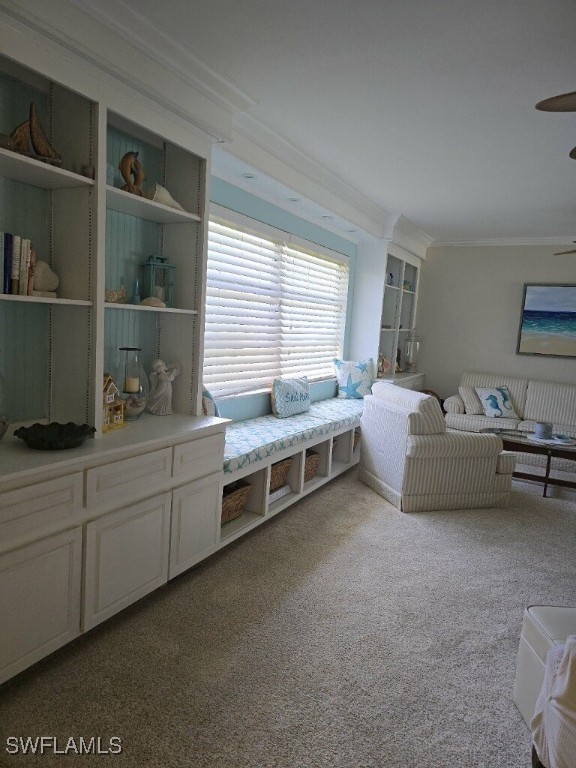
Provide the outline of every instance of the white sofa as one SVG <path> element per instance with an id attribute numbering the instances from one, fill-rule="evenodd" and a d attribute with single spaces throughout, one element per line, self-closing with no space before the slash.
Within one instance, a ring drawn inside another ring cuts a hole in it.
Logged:
<path id="1" fill-rule="evenodd" d="M 576 438 L 576 384 L 570 384 L 508 376 L 504 374 L 470 371 L 462 375 L 458 394 L 449 397 L 444 401 L 445 419 L 448 429 L 476 432 L 488 427 L 495 427 L 527 433 L 533 432 L 537 421 L 552 422 L 554 433 L 561 434 Z M 510 392 L 512 403 L 519 419 L 513 419 L 506 417 L 496 418 L 483 415 L 481 408 L 466 409 L 465 402 L 471 400 L 469 391 L 477 387 L 495 387 L 506 386 Z M 517 453 L 517 471 L 537 474 L 544 473 L 546 456 L 524 453 Z M 562 479 L 576 480 L 576 463 L 567 459 L 553 458 L 551 463 L 552 475 Z"/>
<path id="2" fill-rule="evenodd" d="M 453 509 L 504 506 L 508 503 L 515 460 L 515 454 L 502 452 L 502 442 L 496 435 L 447 432 L 443 414 L 437 399 L 432 396 L 402 388 L 390 383 L 378 382 L 373 385 L 371 395 L 365 397 L 361 425 L 362 436 L 359 471 L 359 479 L 401 510 L 407 512 L 441 509 Z"/>

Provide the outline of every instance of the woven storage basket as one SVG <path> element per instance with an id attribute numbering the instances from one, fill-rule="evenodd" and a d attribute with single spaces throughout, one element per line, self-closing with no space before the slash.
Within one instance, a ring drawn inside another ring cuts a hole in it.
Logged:
<path id="1" fill-rule="evenodd" d="M 318 452 L 308 449 L 306 452 L 305 464 L 304 477 L 304 482 L 310 481 L 316 474 L 319 466 L 320 460 L 320 455 Z"/>
<path id="2" fill-rule="evenodd" d="M 292 457 L 288 457 L 288 458 L 275 463 L 271 465 L 270 488 L 270 493 L 274 492 L 286 484 L 288 475 L 292 462 Z"/>
<path id="3" fill-rule="evenodd" d="M 243 480 L 239 480 L 224 487 L 222 502 L 221 525 L 240 516 L 244 510 L 251 490 L 251 485 L 247 482 Z"/>
<path id="4" fill-rule="evenodd" d="M 361 434 L 359 430 L 354 431 L 353 444 L 353 450 L 357 450 L 356 449 L 360 440 Z"/>

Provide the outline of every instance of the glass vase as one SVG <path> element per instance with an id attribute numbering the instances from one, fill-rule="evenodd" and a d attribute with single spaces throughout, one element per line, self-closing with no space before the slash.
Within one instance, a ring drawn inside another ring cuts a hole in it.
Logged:
<path id="1" fill-rule="evenodd" d="M 123 347 L 118 349 L 121 354 L 120 361 L 117 368 L 115 381 L 120 390 L 120 396 L 124 402 L 124 420 L 136 420 L 145 410 L 149 395 L 149 387 L 148 378 L 141 365 L 139 355 L 141 348 L 133 347 Z"/>
<path id="2" fill-rule="evenodd" d="M 420 340 L 416 338 L 412 338 L 406 341 L 405 356 L 406 370 L 410 372 L 415 372 L 417 369 L 418 357 L 420 349 Z"/>

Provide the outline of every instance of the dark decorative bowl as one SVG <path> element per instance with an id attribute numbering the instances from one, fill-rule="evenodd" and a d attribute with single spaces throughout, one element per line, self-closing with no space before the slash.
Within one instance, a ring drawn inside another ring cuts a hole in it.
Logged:
<path id="1" fill-rule="evenodd" d="M 87 437 L 95 432 L 95 428 L 86 424 L 76 424 L 72 422 L 65 423 L 53 422 L 48 424 L 36 423 L 29 427 L 21 427 L 14 432 L 14 436 L 23 440 L 29 448 L 40 450 L 59 450 L 75 448 L 81 445 Z"/>

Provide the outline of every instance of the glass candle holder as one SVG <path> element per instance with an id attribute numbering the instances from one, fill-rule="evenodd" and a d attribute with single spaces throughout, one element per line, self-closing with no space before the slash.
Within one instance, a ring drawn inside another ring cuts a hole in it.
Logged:
<path id="1" fill-rule="evenodd" d="M 116 372 L 115 380 L 120 390 L 120 396 L 124 402 L 124 420 L 133 420 L 138 418 L 145 410 L 149 394 L 149 387 L 148 378 L 141 365 L 139 355 L 141 348 L 133 347 L 123 347 L 119 349 L 121 356 Z"/>
<path id="2" fill-rule="evenodd" d="M 417 371 L 417 365 L 420 348 L 420 340 L 416 338 L 411 338 L 406 341 L 405 356 L 406 370 L 412 372 Z"/>

